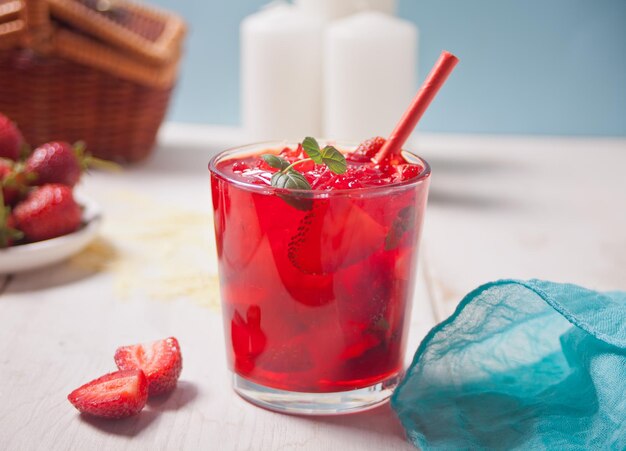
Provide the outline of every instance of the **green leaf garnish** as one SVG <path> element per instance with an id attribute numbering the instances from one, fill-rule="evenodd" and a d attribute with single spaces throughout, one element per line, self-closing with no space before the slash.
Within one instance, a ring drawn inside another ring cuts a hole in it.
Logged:
<path id="1" fill-rule="evenodd" d="M 306 179 L 301 173 L 292 169 L 285 172 L 277 172 L 272 176 L 271 181 L 271 185 L 274 187 L 284 189 L 289 189 L 310 190 L 312 189 L 309 183 Z"/>
<path id="2" fill-rule="evenodd" d="M 262 159 L 271 167 L 278 169 L 271 177 L 271 186 L 279 189 L 298 190 L 312 190 L 312 187 L 302 173 L 298 172 L 295 167 L 300 164 L 305 162 L 312 161 L 318 164 L 324 164 L 333 172 L 337 174 L 341 174 L 345 172 L 347 168 L 347 164 L 344 155 L 332 146 L 327 146 L 320 150 L 318 142 L 313 137 L 306 137 L 302 143 L 302 147 L 305 153 L 309 158 L 297 160 L 290 164 L 287 160 L 278 156 L 271 154 L 265 154 L 261 155 Z M 287 193 L 277 193 L 277 195 L 290 205 L 301 210 L 309 210 L 312 206 L 312 199 L 305 198 L 300 195 L 294 195 Z"/>
<path id="3" fill-rule="evenodd" d="M 413 205 L 410 205 L 400 210 L 391 227 L 385 239 L 385 250 L 387 251 L 392 250 L 398 247 L 404 235 L 415 228 L 415 209 Z"/>
<path id="4" fill-rule="evenodd" d="M 283 158 L 270 154 L 264 154 L 260 156 L 270 167 L 276 168 L 282 171 L 287 168 L 291 164 Z"/>
<path id="5" fill-rule="evenodd" d="M 325 146 L 321 153 L 322 162 L 333 172 L 337 174 L 343 174 L 347 169 L 347 164 L 344 155 L 340 152 L 333 146 Z"/>
<path id="6" fill-rule="evenodd" d="M 301 211 L 308 211 L 312 209 L 313 205 L 313 199 L 305 197 L 301 195 L 297 195 L 290 193 L 280 194 L 282 193 L 277 193 L 277 196 L 287 203 L 289 205 Z"/>
<path id="7" fill-rule="evenodd" d="M 302 146 L 307 156 L 311 158 L 316 164 L 322 164 L 323 162 L 322 156 L 318 142 L 314 138 L 310 137 L 306 137 L 302 142 Z"/>

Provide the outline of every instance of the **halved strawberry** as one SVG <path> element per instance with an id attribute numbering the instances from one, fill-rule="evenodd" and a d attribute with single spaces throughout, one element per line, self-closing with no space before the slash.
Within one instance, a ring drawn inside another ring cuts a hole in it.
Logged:
<path id="1" fill-rule="evenodd" d="M 350 199 L 333 199 L 332 201 L 324 200 L 315 201 L 312 209 L 304 216 L 299 225 L 297 234 L 291 238 L 288 248 L 288 256 L 293 265 L 305 273 L 314 274 L 324 274 L 333 272 L 340 267 L 348 266 L 368 256 L 384 245 L 386 229 Z"/>
<path id="2" fill-rule="evenodd" d="M 174 389 L 182 369 L 182 357 L 178 341 L 173 337 L 145 344 L 138 344 L 120 347 L 116 350 L 115 357 L 116 364 L 120 370 L 141 370 L 145 373 L 149 387 L 149 393 L 151 396 L 165 393 Z"/>
<path id="3" fill-rule="evenodd" d="M 76 389 L 68 395 L 68 399 L 80 412 L 104 418 L 117 419 L 135 415 L 140 412 L 145 405 L 148 395 L 148 382 L 143 372 L 138 370 L 125 370 L 107 374 Z"/>

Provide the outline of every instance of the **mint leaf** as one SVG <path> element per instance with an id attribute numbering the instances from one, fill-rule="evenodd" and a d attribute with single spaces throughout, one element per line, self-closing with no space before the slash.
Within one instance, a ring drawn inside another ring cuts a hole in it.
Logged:
<path id="1" fill-rule="evenodd" d="M 264 154 L 260 156 L 270 167 L 276 168 L 282 171 L 287 168 L 291 164 L 283 158 L 270 154 Z"/>
<path id="2" fill-rule="evenodd" d="M 384 249 L 387 251 L 392 250 L 398 247 L 405 233 L 415 228 L 415 208 L 412 204 L 400 210 L 389 231 L 385 239 L 385 244 Z"/>
<path id="3" fill-rule="evenodd" d="M 278 156 L 271 154 L 260 155 L 266 163 L 279 171 L 273 174 L 270 182 L 273 187 L 281 189 L 292 190 L 312 190 L 312 187 L 302 173 L 298 172 L 295 167 L 299 164 L 309 161 L 313 161 L 317 164 L 324 164 L 334 173 L 341 174 L 345 172 L 347 168 L 347 164 L 344 155 L 332 146 L 327 146 L 321 150 L 318 142 L 312 137 L 306 137 L 302 142 L 302 147 L 308 158 L 295 161 L 290 164 L 287 160 Z M 313 204 L 312 195 L 301 193 L 278 192 L 275 194 L 291 206 L 300 210 L 306 211 L 311 209 Z"/>
<path id="4" fill-rule="evenodd" d="M 271 179 L 271 185 L 274 187 L 284 189 L 293 189 L 310 190 L 312 189 L 310 185 L 304 176 L 300 173 L 294 170 L 290 170 L 286 172 L 278 172 L 273 175 Z"/>
<path id="5" fill-rule="evenodd" d="M 343 174 L 347 169 L 347 164 L 344 155 L 340 152 L 333 146 L 326 146 L 321 152 L 322 163 L 326 165 L 331 171 L 337 174 Z"/>
<path id="6" fill-rule="evenodd" d="M 323 163 L 319 145 L 315 138 L 310 137 L 306 137 L 302 142 L 302 146 L 304 150 L 308 157 L 312 159 L 316 164 L 321 164 Z"/>
<path id="7" fill-rule="evenodd" d="M 313 203 L 313 199 L 295 195 L 291 194 L 278 194 L 277 192 L 278 197 L 285 201 L 289 205 L 301 211 L 308 211 L 312 209 Z"/>

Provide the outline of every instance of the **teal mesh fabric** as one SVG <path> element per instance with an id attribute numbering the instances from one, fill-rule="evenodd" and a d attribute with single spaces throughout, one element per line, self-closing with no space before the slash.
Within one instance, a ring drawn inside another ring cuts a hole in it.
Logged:
<path id="1" fill-rule="evenodd" d="M 468 449 L 571 450 L 626 450 L 626 292 L 597 292 L 573 285 L 534 280 L 527 281 L 503 280 L 481 286 L 466 296 L 452 316 L 432 329 L 420 345 L 405 378 L 393 395 L 391 402 L 405 429 L 409 440 L 422 449 L 460 450 Z"/>

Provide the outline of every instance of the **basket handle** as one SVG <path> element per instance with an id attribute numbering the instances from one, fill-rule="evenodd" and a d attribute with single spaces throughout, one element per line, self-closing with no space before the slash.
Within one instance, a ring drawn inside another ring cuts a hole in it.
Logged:
<path id="1" fill-rule="evenodd" d="M 12 21 L 0 24 L 0 49 L 8 49 L 18 45 L 24 33 L 25 28 L 23 20 L 18 19 Z"/>
<path id="2" fill-rule="evenodd" d="M 21 0 L 23 5 L 22 10 L 22 19 L 25 23 L 26 32 L 25 37 L 25 44 L 32 49 L 42 53 L 47 53 L 51 51 L 53 47 L 51 40 L 53 29 L 47 0 Z"/>

